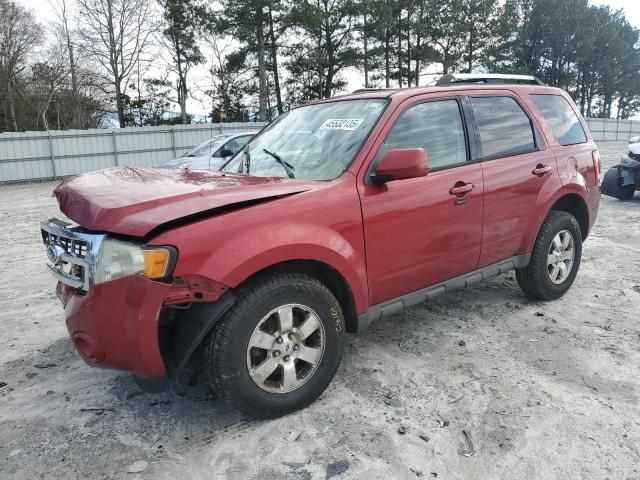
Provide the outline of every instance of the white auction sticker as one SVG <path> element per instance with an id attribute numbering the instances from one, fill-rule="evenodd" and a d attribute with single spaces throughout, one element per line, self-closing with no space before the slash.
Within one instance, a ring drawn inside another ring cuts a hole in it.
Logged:
<path id="1" fill-rule="evenodd" d="M 330 129 L 328 130 L 356 130 L 359 126 L 362 123 L 363 119 L 328 119 L 321 125 L 320 130 Z"/>

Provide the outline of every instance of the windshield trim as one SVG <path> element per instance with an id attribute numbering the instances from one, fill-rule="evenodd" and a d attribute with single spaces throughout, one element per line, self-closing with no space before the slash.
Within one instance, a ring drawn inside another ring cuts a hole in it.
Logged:
<path id="1" fill-rule="evenodd" d="M 243 154 L 244 151 L 249 148 L 249 145 L 259 138 L 262 134 L 266 132 L 283 119 L 291 112 L 298 109 L 318 105 L 323 105 L 329 103 L 363 101 L 369 101 L 374 100 L 379 101 L 384 104 L 377 117 L 364 137 L 350 161 L 346 164 L 342 172 L 335 177 L 330 179 L 319 179 L 317 180 L 305 179 L 311 181 L 321 181 L 328 182 L 333 181 L 341 177 L 351 167 L 374 130 L 379 123 L 381 118 L 388 108 L 391 102 L 391 98 L 387 97 L 364 97 L 362 98 L 340 98 L 320 100 L 304 104 L 291 109 L 277 117 L 276 119 L 264 127 L 249 140 L 242 148 L 220 167 L 219 171 L 223 171 L 237 156 Z M 236 172 L 226 172 L 229 173 L 238 173 Z M 248 174 L 241 173 L 243 176 Z M 254 176 L 252 174 L 247 175 Z M 281 178 L 288 179 L 286 177 Z"/>

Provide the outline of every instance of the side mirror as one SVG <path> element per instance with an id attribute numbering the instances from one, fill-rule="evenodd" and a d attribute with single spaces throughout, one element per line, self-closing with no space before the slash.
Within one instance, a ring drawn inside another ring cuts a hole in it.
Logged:
<path id="1" fill-rule="evenodd" d="M 374 184 L 380 185 L 390 181 L 414 178 L 425 176 L 429 173 L 427 152 L 421 148 L 395 148 L 386 152 L 376 167 L 370 178 Z"/>

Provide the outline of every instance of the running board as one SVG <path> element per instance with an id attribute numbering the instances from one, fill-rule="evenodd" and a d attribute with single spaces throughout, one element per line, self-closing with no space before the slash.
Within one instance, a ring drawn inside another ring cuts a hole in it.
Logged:
<path id="1" fill-rule="evenodd" d="M 526 267 L 530 260 L 530 254 L 513 257 L 482 268 L 472 272 L 445 281 L 375 305 L 371 306 L 368 311 L 358 317 L 358 333 L 362 332 L 374 321 L 386 316 L 393 315 L 413 306 L 423 303 L 448 292 L 464 288 L 479 282 L 512 270 Z"/>

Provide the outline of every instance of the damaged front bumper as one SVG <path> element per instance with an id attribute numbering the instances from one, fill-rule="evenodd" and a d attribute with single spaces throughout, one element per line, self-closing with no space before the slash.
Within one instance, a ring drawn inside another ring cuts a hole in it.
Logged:
<path id="1" fill-rule="evenodd" d="M 139 276 L 129 276 L 106 283 L 95 285 L 85 293 L 61 282 L 57 284 L 56 292 L 65 307 L 66 326 L 75 347 L 85 362 L 92 366 L 128 371 L 141 378 L 152 379 L 163 378 L 166 373 L 158 342 L 158 320 L 163 301 L 171 288 L 170 284 L 149 280 Z"/>

